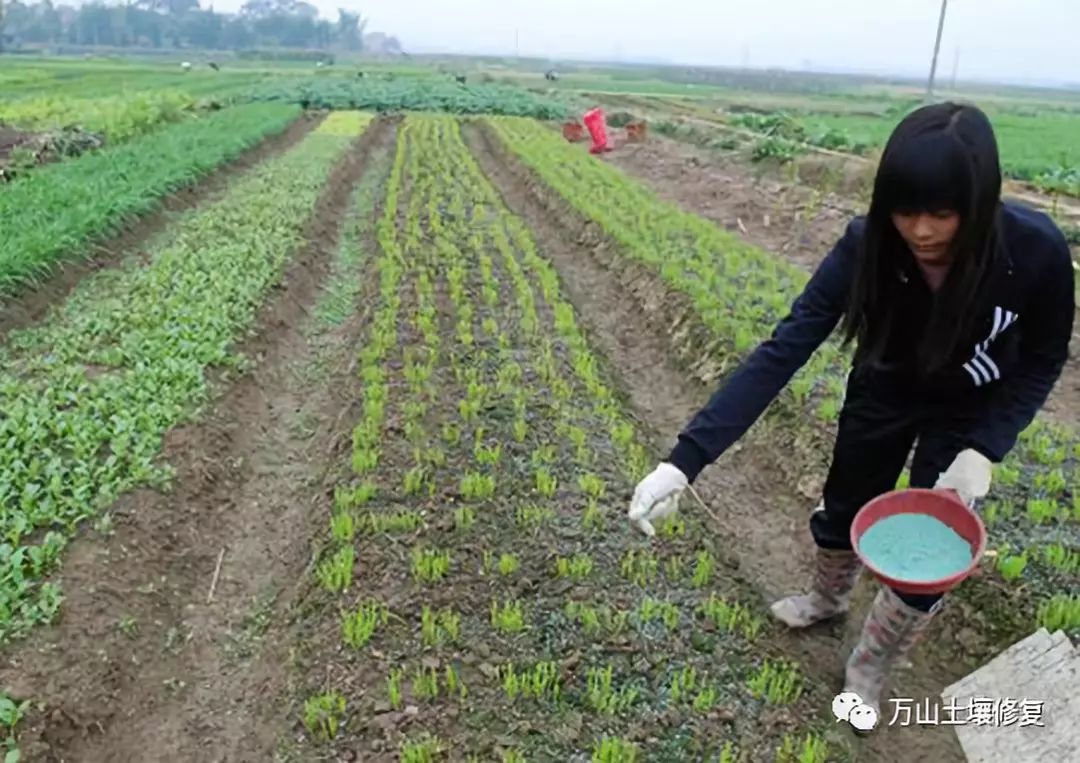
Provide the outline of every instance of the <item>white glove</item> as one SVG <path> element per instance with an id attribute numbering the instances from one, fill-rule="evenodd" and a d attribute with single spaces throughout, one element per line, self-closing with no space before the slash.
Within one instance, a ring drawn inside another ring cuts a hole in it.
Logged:
<path id="1" fill-rule="evenodd" d="M 652 523 L 672 514 L 677 510 L 679 498 L 689 483 L 683 472 L 673 465 L 665 462 L 660 464 L 636 486 L 628 514 L 630 520 L 636 524 L 647 536 L 655 536 L 655 530 Z"/>
<path id="2" fill-rule="evenodd" d="M 960 453 L 944 473 L 940 474 L 935 489 L 953 489 L 970 508 L 976 499 L 984 497 L 988 493 L 991 481 L 992 465 L 990 461 L 975 450 L 967 449 Z"/>

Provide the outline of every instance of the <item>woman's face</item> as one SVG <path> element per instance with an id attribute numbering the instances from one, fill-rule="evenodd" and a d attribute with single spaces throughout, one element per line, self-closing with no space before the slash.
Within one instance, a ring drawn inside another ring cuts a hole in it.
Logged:
<path id="1" fill-rule="evenodd" d="M 891 218 L 900 235 L 907 244 L 912 254 L 919 263 L 925 265 L 943 265 L 948 263 L 950 255 L 950 246 L 959 228 L 960 217 L 957 212 L 949 210 L 934 212 L 921 212 L 909 214 L 893 213 Z"/>

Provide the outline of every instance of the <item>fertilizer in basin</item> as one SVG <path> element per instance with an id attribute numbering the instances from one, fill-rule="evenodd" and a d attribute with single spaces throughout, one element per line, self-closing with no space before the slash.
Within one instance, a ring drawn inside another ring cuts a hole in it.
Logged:
<path id="1" fill-rule="evenodd" d="M 858 542 L 862 554 L 883 573 L 895 579 L 916 582 L 936 581 L 961 572 L 971 563 L 972 553 L 969 543 L 946 524 L 932 516 L 915 513 L 902 513 L 885 517 L 869 527 Z"/>

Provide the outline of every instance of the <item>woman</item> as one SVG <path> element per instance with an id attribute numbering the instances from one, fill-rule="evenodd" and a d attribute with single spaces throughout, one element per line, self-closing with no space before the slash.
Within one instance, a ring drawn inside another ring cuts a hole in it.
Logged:
<path id="1" fill-rule="evenodd" d="M 810 516 L 810 527 L 816 546 L 816 568 L 809 591 L 774 603 L 771 612 L 790 627 L 803 627 L 847 611 L 849 595 L 861 570 L 848 536 L 854 514 L 871 499 L 894 488 L 914 444 L 910 485 L 953 489 L 970 505 L 989 490 L 992 463 L 1001 461 L 1044 403 L 1066 361 L 1075 308 L 1073 267 L 1066 239 L 1046 215 L 1001 201 L 1001 175 L 995 135 L 986 116 L 974 106 L 947 103 L 919 108 L 898 124 L 882 155 L 867 216 L 853 220 L 772 335 L 752 353 L 682 431 L 669 457 L 637 485 L 628 516 L 650 535 L 653 522 L 675 511 L 681 491 L 747 430 L 841 320 L 845 342 L 857 341 L 822 504 Z M 845 669 L 845 691 L 853 691 L 880 714 L 880 696 L 890 664 L 907 654 L 941 605 L 941 596 L 915 596 L 881 588 Z"/>

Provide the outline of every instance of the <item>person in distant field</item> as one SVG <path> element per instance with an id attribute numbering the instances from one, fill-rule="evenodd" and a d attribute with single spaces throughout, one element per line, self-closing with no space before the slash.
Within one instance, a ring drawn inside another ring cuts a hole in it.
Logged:
<path id="1" fill-rule="evenodd" d="M 810 529 L 816 545 L 816 566 L 808 592 L 774 602 L 771 613 L 792 628 L 799 628 L 845 612 L 861 566 L 850 544 L 850 526 L 856 512 L 874 497 L 894 489 L 913 447 L 910 486 L 952 489 L 970 506 L 989 491 L 992 464 L 1002 460 L 1045 402 L 1066 361 L 1075 313 L 1074 272 L 1067 240 L 1047 215 L 1001 200 L 1002 181 L 996 139 L 987 116 L 974 106 L 945 103 L 918 108 L 897 125 L 880 160 L 868 214 L 853 219 L 772 335 L 750 355 L 680 433 L 670 456 L 636 486 L 628 517 L 651 536 L 652 523 L 674 512 L 683 489 L 744 434 L 841 320 L 845 343 L 857 342 L 822 502 L 810 516 Z M 942 604 L 942 595 L 916 596 L 881 587 L 846 666 L 844 691 L 853 691 L 880 715 L 880 697 L 890 666 L 909 652 Z"/>

